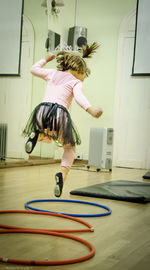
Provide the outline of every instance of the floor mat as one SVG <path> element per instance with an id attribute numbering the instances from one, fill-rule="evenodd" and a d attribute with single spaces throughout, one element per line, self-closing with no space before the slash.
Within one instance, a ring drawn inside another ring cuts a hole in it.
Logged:
<path id="1" fill-rule="evenodd" d="M 150 183 L 145 183 L 138 181 L 117 180 L 117 181 L 108 182 L 100 184 L 93 185 L 86 187 L 74 190 L 73 190 L 69 193 L 72 195 L 77 195 L 91 197 L 104 198 L 118 200 L 134 202 L 141 203 L 146 203 L 150 201 Z"/>
<path id="2" fill-rule="evenodd" d="M 143 174 L 143 178 L 146 179 L 150 179 L 150 171 L 148 171 L 144 176 Z"/>

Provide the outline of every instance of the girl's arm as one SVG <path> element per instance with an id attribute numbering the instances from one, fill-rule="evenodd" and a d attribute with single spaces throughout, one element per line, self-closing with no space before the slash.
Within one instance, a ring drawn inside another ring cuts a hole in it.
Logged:
<path id="1" fill-rule="evenodd" d="M 50 69 L 44 69 L 43 66 L 50 61 L 52 61 L 55 57 L 55 55 L 53 54 L 49 54 L 51 55 L 48 55 L 45 57 L 46 58 L 39 61 L 32 66 L 30 70 L 32 74 L 45 80 L 47 80 L 49 77 L 50 76 L 53 74 L 54 70 Z"/>
<path id="2" fill-rule="evenodd" d="M 91 108 L 91 105 L 87 99 L 84 95 L 82 89 L 82 82 L 80 81 L 74 86 L 73 91 L 73 92 L 75 100 L 79 106 L 80 105 L 84 110 L 87 110 L 90 106 Z"/>
<path id="3" fill-rule="evenodd" d="M 102 114 L 103 112 L 101 108 L 96 108 L 98 109 L 93 108 L 87 99 L 84 95 L 82 91 L 82 83 L 80 82 L 76 84 L 73 90 L 74 97 L 77 103 L 85 110 L 91 115 L 96 118 L 99 118 Z"/>

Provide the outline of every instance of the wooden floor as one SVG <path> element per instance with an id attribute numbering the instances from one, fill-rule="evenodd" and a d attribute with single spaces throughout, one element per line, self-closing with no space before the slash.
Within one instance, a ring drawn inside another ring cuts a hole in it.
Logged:
<path id="1" fill-rule="evenodd" d="M 11 270 L 18 269 L 51 269 L 74 270 L 78 269 L 95 270 L 150 270 L 150 203 L 145 204 L 141 204 L 105 199 L 92 198 L 70 195 L 70 191 L 77 188 L 99 183 L 116 180 L 134 180 L 143 181 L 142 175 L 147 171 L 143 170 L 116 168 L 113 168 L 112 173 L 106 172 L 87 171 L 85 167 L 74 167 L 69 174 L 61 199 L 73 199 L 94 202 L 106 205 L 112 209 L 112 214 L 104 217 L 88 218 L 83 218 L 88 222 L 94 226 L 95 232 L 89 232 L 75 233 L 73 234 L 88 241 L 95 246 L 96 252 L 95 256 L 87 261 L 69 265 L 59 266 L 29 266 L 0 263 L 0 269 L 7 269 Z M 54 199 L 53 191 L 54 185 L 54 175 L 59 169 L 59 164 L 52 164 L 50 165 L 30 166 L 15 168 L 0 169 L 0 210 L 7 210 L 11 209 L 20 210 L 24 210 L 24 202 L 37 199 Z M 0 257 L 15 258 L 29 260 L 59 260 L 70 259 L 86 255 L 90 251 L 85 246 L 75 241 L 58 237 L 27 234 L 0 234 Z M 73 221 L 56 217 L 51 217 L 34 215 L 16 214 L 4 214 L 0 216 L 0 223 L 4 224 L 24 227 L 58 229 L 73 228 L 84 228 L 84 226 Z M 69 203 L 52 202 L 50 203 L 37 203 L 35 207 L 52 211 L 83 214 L 88 213 L 90 214 L 104 211 L 96 207 Z M 148 180 L 143 182 L 149 182 Z"/>

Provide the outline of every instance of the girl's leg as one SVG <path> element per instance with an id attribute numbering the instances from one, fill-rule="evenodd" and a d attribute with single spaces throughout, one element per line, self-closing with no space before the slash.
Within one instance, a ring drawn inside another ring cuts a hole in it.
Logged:
<path id="1" fill-rule="evenodd" d="M 63 181 L 65 181 L 68 174 L 73 163 L 75 156 L 75 146 L 68 145 L 64 145 L 63 148 L 64 148 L 64 152 L 62 158 L 61 167 L 61 171 L 63 175 Z"/>
<path id="2" fill-rule="evenodd" d="M 31 133 L 29 137 L 29 138 L 25 144 L 25 149 L 26 153 L 30 154 L 33 150 L 37 142 L 39 134 L 39 131 L 35 131 Z"/>
<path id="3" fill-rule="evenodd" d="M 72 165 L 74 160 L 75 154 L 75 146 L 68 145 L 64 145 L 63 147 L 64 149 L 64 153 L 63 153 L 61 165 L 60 172 L 56 174 L 55 179 L 56 177 L 56 185 L 54 191 L 54 193 L 56 197 L 60 197 L 62 192 L 64 182 L 66 179 Z"/>
<path id="4" fill-rule="evenodd" d="M 25 145 L 25 149 L 26 153 L 30 154 L 33 150 L 37 142 L 39 136 L 39 132 L 38 130 L 34 130 L 30 135 L 28 140 L 27 141 Z M 40 110 L 38 112 L 36 116 L 35 115 L 34 113 L 34 117 L 32 116 L 34 118 L 31 120 L 35 122 L 35 118 L 36 118 L 36 122 L 37 122 L 39 127 L 42 128 L 42 110 L 40 107 Z"/>

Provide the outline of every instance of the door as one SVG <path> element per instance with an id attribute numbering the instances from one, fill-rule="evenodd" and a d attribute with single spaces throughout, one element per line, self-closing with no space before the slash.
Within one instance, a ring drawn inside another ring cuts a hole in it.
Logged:
<path id="1" fill-rule="evenodd" d="M 115 127 L 115 141 L 114 145 L 115 149 L 115 155 L 114 165 L 124 167 L 141 168 L 146 169 L 150 168 L 150 77 L 135 76 L 131 76 L 132 67 L 133 61 L 134 37 L 133 35 L 123 37 L 122 47 L 120 55 L 119 74 L 118 72 L 119 78 L 117 78 L 116 100 Z"/>

